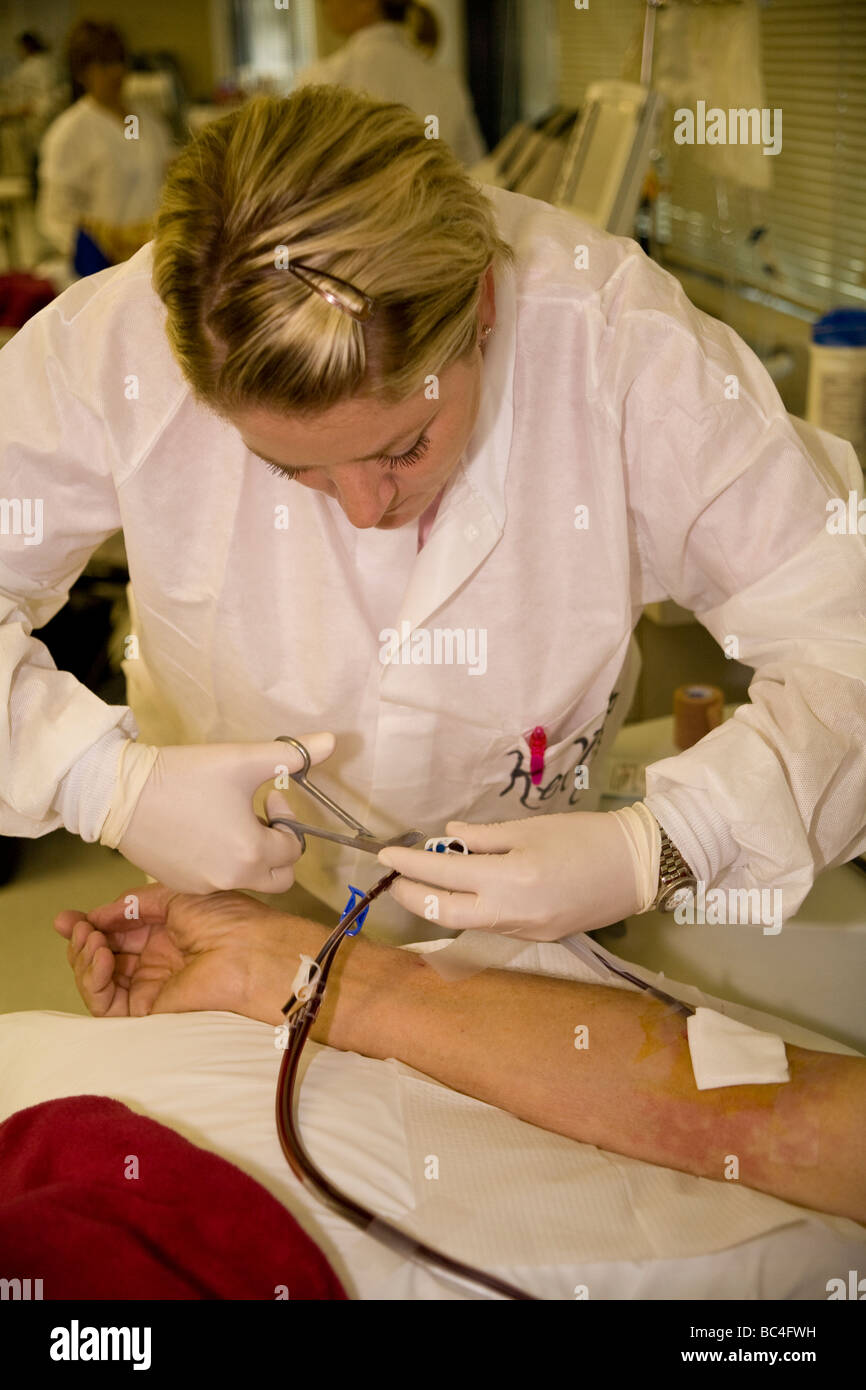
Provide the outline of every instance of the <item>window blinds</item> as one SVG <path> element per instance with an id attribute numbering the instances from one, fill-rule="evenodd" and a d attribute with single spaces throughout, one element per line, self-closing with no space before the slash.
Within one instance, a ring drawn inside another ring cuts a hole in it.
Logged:
<path id="1" fill-rule="evenodd" d="M 743 281 L 817 314 L 838 304 L 866 304 L 866 2 L 858 0 L 767 0 L 758 7 L 765 106 L 782 111 L 782 150 L 772 161 L 772 184 L 764 191 L 747 188 L 733 178 L 716 176 L 707 160 L 696 157 L 695 147 L 673 143 L 673 104 L 669 105 L 659 139 L 670 192 L 662 258 Z M 607 78 L 638 79 L 645 7 L 641 0 L 609 0 L 577 11 L 572 0 L 559 0 L 560 101 L 579 106 L 590 83 Z M 656 72 L 670 25 L 687 26 L 691 5 L 678 0 L 661 13 L 656 35 Z M 738 8 L 731 4 L 715 7 L 721 12 Z M 767 229 L 755 239 L 756 228 Z"/>

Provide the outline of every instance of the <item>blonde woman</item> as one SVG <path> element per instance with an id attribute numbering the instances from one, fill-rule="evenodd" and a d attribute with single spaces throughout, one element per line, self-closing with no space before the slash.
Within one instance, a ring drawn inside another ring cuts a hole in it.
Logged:
<path id="1" fill-rule="evenodd" d="M 402 908 L 424 917 L 422 931 L 474 925 L 543 939 L 594 928 L 647 908 L 670 884 L 659 876 L 662 830 L 690 875 L 727 889 L 773 885 L 794 912 L 818 872 L 866 848 L 866 658 L 861 608 L 866 569 L 862 537 L 827 531 L 827 505 L 853 462 L 851 447 L 792 421 L 756 358 L 728 328 L 694 310 L 677 284 L 627 239 L 609 237 L 542 203 L 478 187 L 409 112 L 329 88 L 305 88 L 286 100 L 260 99 L 205 129 L 171 168 L 154 240 L 129 262 L 73 287 L 22 329 L 0 357 L 3 486 L 23 524 L 2 537 L 2 677 L 9 711 L 0 731 L 0 831 L 36 836 L 60 827 L 119 848 L 134 864 L 179 891 L 242 887 L 281 893 L 296 879 L 338 911 L 351 881 L 369 883 L 373 861 L 310 839 L 302 859 L 294 836 L 265 826 L 253 812 L 253 791 L 293 761 L 278 733 L 307 738 L 316 760 L 320 785 L 381 834 L 416 826 L 433 835 L 458 816 L 473 857 L 391 852 L 404 877 L 376 921 L 397 940 L 420 933 Z M 669 596 L 695 613 L 719 642 L 736 633 L 741 659 L 757 668 L 751 703 L 694 747 L 649 769 L 646 801 L 619 813 L 598 812 L 598 766 L 629 706 L 636 675 L 634 628 L 644 604 Z M 32 632 L 56 612 L 90 553 L 119 526 L 124 529 L 134 603 L 126 666 L 130 708 L 110 708 L 54 666 Z"/>

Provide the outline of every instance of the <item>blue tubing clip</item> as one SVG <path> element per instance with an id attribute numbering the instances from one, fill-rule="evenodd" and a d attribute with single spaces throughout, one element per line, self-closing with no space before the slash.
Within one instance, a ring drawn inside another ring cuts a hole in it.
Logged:
<path id="1" fill-rule="evenodd" d="M 366 895 L 364 891 L 350 884 L 349 887 L 351 896 L 341 915 L 341 921 L 352 911 L 358 901 Z M 360 914 L 355 924 L 346 932 L 346 936 L 355 937 L 363 927 L 369 911 L 369 904 Z"/>

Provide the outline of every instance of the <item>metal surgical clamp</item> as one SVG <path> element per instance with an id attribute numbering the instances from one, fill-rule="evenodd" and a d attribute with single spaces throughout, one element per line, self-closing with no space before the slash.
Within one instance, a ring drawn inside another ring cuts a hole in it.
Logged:
<path id="1" fill-rule="evenodd" d="M 351 836 L 300 822 L 290 817 L 277 817 L 268 820 L 269 826 L 290 829 L 300 841 L 303 852 L 306 847 L 304 835 L 308 834 L 375 855 L 387 847 L 412 847 L 425 837 L 424 832 L 413 830 L 385 839 L 376 836 L 336 803 L 325 793 L 310 782 L 307 775 L 311 765 L 310 753 L 298 740 L 289 736 L 277 736 L 277 741 L 285 742 L 296 750 L 302 758 L 301 770 L 289 774 L 293 780 L 346 825 L 356 832 Z"/>

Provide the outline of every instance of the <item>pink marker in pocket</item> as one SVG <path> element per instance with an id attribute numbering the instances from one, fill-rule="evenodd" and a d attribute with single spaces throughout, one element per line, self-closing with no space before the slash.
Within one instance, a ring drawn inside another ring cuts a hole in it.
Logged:
<path id="1" fill-rule="evenodd" d="M 529 737 L 530 759 L 530 772 L 532 784 L 538 786 L 541 782 L 544 771 L 544 757 L 547 744 L 547 738 L 543 726 L 536 726 L 532 731 Z"/>

